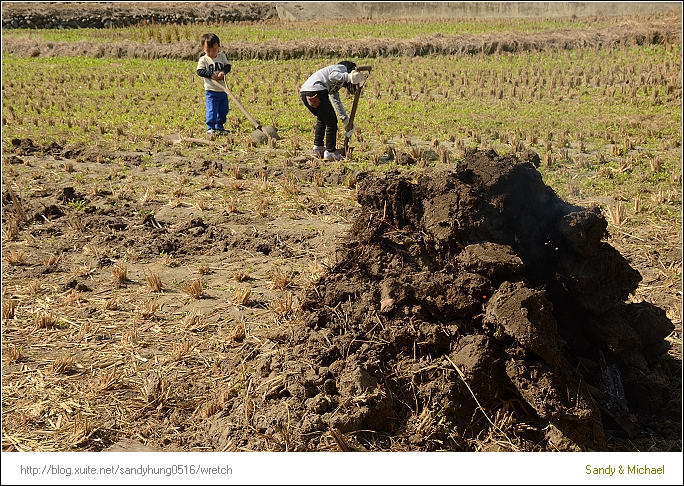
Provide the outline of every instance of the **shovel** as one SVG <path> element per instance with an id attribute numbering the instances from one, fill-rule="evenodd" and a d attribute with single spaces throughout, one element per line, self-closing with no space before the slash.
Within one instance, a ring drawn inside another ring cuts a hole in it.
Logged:
<path id="1" fill-rule="evenodd" d="M 359 84 L 354 97 L 352 108 L 347 126 L 351 130 L 354 126 L 354 120 L 362 88 L 365 83 L 365 82 Z M 343 148 L 345 157 L 347 154 L 348 145 L 352 137 L 347 137 L 345 133 Z M 359 66 L 355 69 L 358 71 L 365 71 L 369 74 L 371 70 L 371 66 Z"/>
<path id="2" fill-rule="evenodd" d="M 262 144 L 268 142 L 269 137 L 277 140 L 281 139 L 278 134 L 276 128 L 272 126 L 263 126 L 247 112 L 245 108 L 226 86 L 223 85 L 212 80 L 217 87 L 219 87 L 225 91 L 231 100 L 242 112 L 252 124 L 255 128 L 251 135 L 253 140 L 259 144 Z"/>

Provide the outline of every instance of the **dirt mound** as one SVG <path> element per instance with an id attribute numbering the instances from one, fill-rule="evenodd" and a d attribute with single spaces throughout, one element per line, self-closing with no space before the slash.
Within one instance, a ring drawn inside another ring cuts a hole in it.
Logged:
<path id="1" fill-rule="evenodd" d="M 676 423 L 682 401 L 666 365 L 657 362 L 670 345 L 664 339 L 674 327 L 661 309 L 646 303 L 624 303 L 642 278 L 616 250 L 604 241 L 607 224 L 599 211 L 570 205 L 557 197 L 537 172 L 538 155 L 529 153 L 520 158 L 479 151 L 468 154 L 455 170 L 423 173 L 415 182 L 397 173 L 358 176 L 358 200 L 364 209 L 338 252 L 337 265 L 304 296 L 297 318 L 286 322 L 270 334 L 272 351 L 246 347 L 235 362 L 223 363 L 232 370 L 247 366 L 253 369 L 244 398 L 208 420 L 206 432 L 219 450 L 229 438 L 255 450 L 264 439 L 281 450 L 317 450 L 329 430 L 343 442 L 342 432 L 380 450 L 606 450 L 606 433 L 634 438 L 650 420 L 653 424 L 670 412 Z"/>

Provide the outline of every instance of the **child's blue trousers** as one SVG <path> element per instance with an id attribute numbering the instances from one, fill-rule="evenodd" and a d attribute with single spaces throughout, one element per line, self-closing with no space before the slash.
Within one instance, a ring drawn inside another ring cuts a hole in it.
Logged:
<path id="1" fill-rule="evenodd" d="M 206 119 L 207 129 L 216 130 L 223 130 L 229 110 L 229 107 L 227 93 L 207 90 L 206 93 Z"/>

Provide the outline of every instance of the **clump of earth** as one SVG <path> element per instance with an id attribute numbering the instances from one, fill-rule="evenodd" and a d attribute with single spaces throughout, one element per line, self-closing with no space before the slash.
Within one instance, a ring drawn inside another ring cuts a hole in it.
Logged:
<path id="1" fill-rule="evenodd" d="M 679 420 L 681 396 L 676 386 L 679 376 L 662 358 L 671 346 L 664 338 L 674 329 L 664 310 L 645 302 L 627 303 L 642 277 L 606 240 L 607 224 L 599 209 L 578 207 L 562 200 L 541 180 L 536 153 L 499 156 L 493 151 L 473 151 L 454 169 L 425 172 L 414 181 L 397 172 L 359 174 L 357 189 L 362 211 L 338 251 L 336 266 L 307 291 L 297 315 L 270 333 L 274 351 L 256 356 L 252 349 L 224 366 L 253 366 L 246 397 L 207 421 L 207 434 L 219 451 L 228 439 L 250 449 L 265 436 L 291 450 L 316 450 L 328 430 L 385 450 L 520 450 L 605 451 L 608 437 L 632 438 L 665 419 Z"/>

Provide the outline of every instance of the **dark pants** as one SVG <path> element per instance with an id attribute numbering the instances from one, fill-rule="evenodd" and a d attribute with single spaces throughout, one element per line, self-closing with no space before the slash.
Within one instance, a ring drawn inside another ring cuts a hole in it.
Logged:
<path id="1" fill-rule="evenodd" d="M 317 122 L 315 126 L 314 145 L 323 147 L 325 135 L 325 146 L 326 150 L 332 152 L 336 150 L 337 127 L 337 116 L 333 106 L 329 98 L 328 90 L 313 92 L 301 92 L 300 96 L 303 103 L 308 109 L 313 114 L 317 117 Z M 307 101 L 306 96 L 312 96 L 317 94 L 321 104 L 316 108 L 311 107 Z"/>

